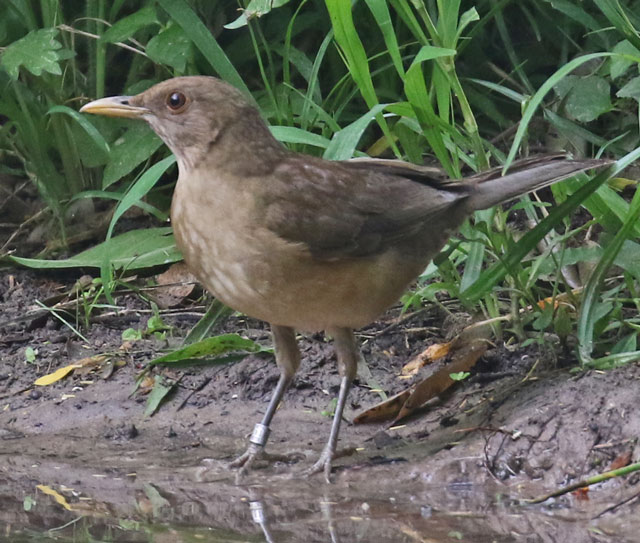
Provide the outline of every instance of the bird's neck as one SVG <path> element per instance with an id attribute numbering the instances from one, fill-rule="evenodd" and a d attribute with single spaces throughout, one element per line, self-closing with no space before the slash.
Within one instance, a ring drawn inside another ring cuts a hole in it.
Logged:
<path id="1" fill-rule="evenodd" d="M 225 175 L 229 175 L 242 178 L 268 175 L 283 158 L 289 153 L 284 146 L 273 137 L 268 127 L 254 110 L 248 110 L 247 115 L 240 115 L 221 126 L 213 126 L 208 136 L 208 141 L 201 141 L 198 145 L 176 152 L 179 164 L 181 170 L 189 170 L 202 168 Z"/>

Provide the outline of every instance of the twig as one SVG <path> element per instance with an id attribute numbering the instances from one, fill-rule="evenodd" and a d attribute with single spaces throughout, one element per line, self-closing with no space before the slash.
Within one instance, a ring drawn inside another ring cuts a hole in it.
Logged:
<path id="1" fill-rule="evenodd" d="M 528 500 L 524 500 L 525 503 L 532 504 L 542 503 L 548 499 L 566 494 L 574 491 L 578 489 L 587 487 L 615 477 L 620 477 L 640 470 L 640 463 L 634 463 L 619 469 L 608 471 L 563 487 L 551 493 Z"/>

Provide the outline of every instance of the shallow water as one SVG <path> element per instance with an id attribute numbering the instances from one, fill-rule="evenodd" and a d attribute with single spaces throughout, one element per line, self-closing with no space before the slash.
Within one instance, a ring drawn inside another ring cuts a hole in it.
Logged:
<path id="1" fill-rule="evenodd" d="M 94 460 L 114 464 L 111 468 L 96 469 L 95 463 L 77 458 L 42 458 L 0 453 L 0 541 L 25 542 L 55 540 L 65 542 L 282 542 L 374 542 L 378 543 L 431 542 L 571 542 L 594 541 L 637 542 L 638 522 L 632 500 L 611 513 L 605 509 L 632 496 L 628 487 L 601 493 L 593 489 L 587 502 L 570 495 L 538 506 L 524 505 L 521 499 L 541 492 L 530 485 L 475 484 L 465 481 L 461 460 L 451 463 L 448 479 L 455 482 L 445 485 L 427 484 L 427 476 L 406 477 L 402 463 L 355 470 L 337 470 L 333 484 L 327 486 L 321 477 L 309 479 L 291 478 L 291 466 L 284 467 L 281 475 L 257 471 L 240 485 L 222 462 L 209 461 L 185 464 L 168 471 L 165 459 L 141 461 L 134 456 L 104 457 L 104 451 L 97 451 Z M 606 503 L 600 503 L 599 496 L 606 496 Z"/>

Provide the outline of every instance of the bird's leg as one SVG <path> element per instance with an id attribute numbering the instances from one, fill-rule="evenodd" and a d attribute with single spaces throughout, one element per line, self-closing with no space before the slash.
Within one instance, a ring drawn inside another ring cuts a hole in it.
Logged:
<path id="1" fill-rule="evenodd" d="M 334 338 L 334 347 L 336 352 L 339 372 L 342 378 L 335 412 L 329 438 L 323 451 L 317 462 L 305 472 L 306 476 L 324 471 L 326 481 L 330 482 L 331 463 L 335 455 L 341 422 L 349 390 L 357 372 L 357 365 L 359 353 L 353 330 L 349 328 L 337 328 L 326 331 Z"/>
<path id="2" fill-rule="evenodd" d="M 249 470 L 256 459 L 261 456 L 270 433 L 270 424 L 284 394 L 292 380 L 300 364 L 300 353 L 296 342 L 294 329 L 288 327 L 272 325 L 272 330 L 277 364 L 280 370 L 281 374 L 266 411 L 260 423 L 256 424 L 249 440 L 249 446 L 243 454 L 230 463 L 230 467 L 241 468 L 238 475 L 241 476 Z"/>

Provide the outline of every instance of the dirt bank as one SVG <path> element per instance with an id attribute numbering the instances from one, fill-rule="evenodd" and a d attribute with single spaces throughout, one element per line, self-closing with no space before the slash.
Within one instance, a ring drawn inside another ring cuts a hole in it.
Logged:
<path id="1" fill-rule="evenodd" d="M 128 310 L 122 317 L 98 318 L 84 334 L 86 343 L 48 313 L 28 315 L 38 307 L 34 304 L 70 287 L 63 275 L 54 280 L 31 272 L 15 271 L 0 278 L 1 321 L 0 334 L 0 439 L 5 506 L 2 521 L 19 525 L 28 516 L 21 502 L 41 484 L 57 489 L 71 505 L 85 504 L 92 516 L 137 518 L 152 515 L 139 509 L 146 502 L 153 514 L 163 500 L 173 507 L 175 522 L 190 522 L 187 503 L 208 504 L 195 516 L 215 524 L 216 529 L 263 532 L 260 523 L 251 522 L 247 501 L 259 501 L 254 494 L 268 494 L 271 518 L 281 527 L 289 515 L 300 519 L 307 502 L 340 501 L 338 518 L 367 517 L 376 503 L 383 503 L 386 517 L 414 511 L 406 525 L 418 529 L 426 514 L 424 510 L 481 512 L 494 541 L 517 528 L 490 520 L 498 496 L 510 503 L 608 469 L 612 462 L 626 454 L 637 461 L 636 443 L 640 428 L 637 406 L 639 370 L 636 364 L 604 373 L 591 371 L 573 373 L 553 359 L 552 351 L 535 348 L 511 351 L 498 344 L 487 352 L 470 377 L 399 427 L 344 424 L 339 446 L 353 453 L 335 461 L 334 484 L 329 491 L 320 478 L 309 481 L 290 477 L 311 464 L 319 453 L 329 432 L 331 403 L 339 384 L 330 344 L 318 335 L 300 338 L 304 357 L 301 372 L 274 421 L 268 449 L 274 453 L 298 452 L 301 458 L 296 464 L 277 463 L 254 472 L 238 487 L 224 464 L 244 449 L 248 432 L 263 412 L 278 375 L 272 356 L 251 355 L 234 364 L 160 371 L 180 382 L 175 393 L 152 417 L 144 417 L 146 395 L 132 393 L 136 378 L 144 363 L 166 346 L 166 341 L 153 338 L 136 341 L 123 350 L 122 331 L 127 328 L 144 329 L 149 313 L 139 298 L 126 294 L 116 301 Z M 431 343 L 442 339 L 443 316 L 431 309 L 397 325 L 395 312 L 360 334 L 371 377 L 358 379 L 345 414 L 348 419 L 381 400 L 372 383 L 391 396 L 411 383 L 399 377 L 401 366 Z M 604 482 L 583 496 L 569 495 L 552 503 L 578 518 L 588 518 L 599 526 L 637 512 L 638 476 Z M 115 367 L 100 365 L 88 372 L 78 371 L 50 385 L 35 388 L 34 380 L 76 360 L 107 353 L 118 353 Z M 267 328 L 257 321 L 234 316 L 224 327 L 267 345 L 270 340 Z M 176 342 L 199 318 L 194 310 L 162 316 Z M 40 512 L 43 527 L 64 519 L 67 513 L 52 501 Z M 544 538 L 544 527 L 528 519 L 525 523 L 538 540 L 561 541 Z M 164 489 L 155 503 L 142 480 Z M 633 527 L 628 522 L 611 528 L 621 539 Z M 241 504 L 243 513 L 227 520 L 232 503 Z M 389 496 L 404 504 L 400 511 L 390 510 Z M 405 541 L 398 537 L 378 532 L 382 541 Z M 413 380 L 422 378 L 435 368 L 424 368 Z M 287 499 L 297 505 L 280 508 Z M 626 502 L 599 516 L 605 508 Z"/>

